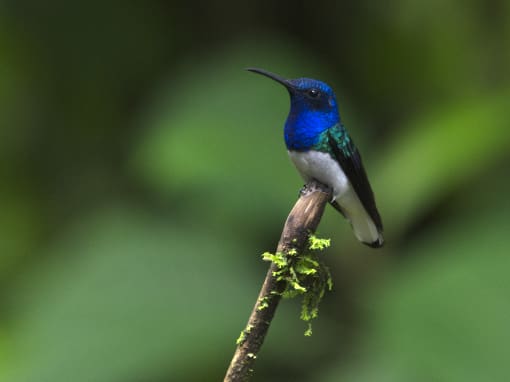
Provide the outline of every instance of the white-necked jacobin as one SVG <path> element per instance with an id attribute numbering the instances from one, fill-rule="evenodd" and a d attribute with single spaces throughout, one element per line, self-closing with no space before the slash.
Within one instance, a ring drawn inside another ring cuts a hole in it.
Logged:
<path id="1" fill-rule="evenodd" d="M 266 76 L 285 86 L 289 93 L 291 105 L 289 114 L 284 126 L 284 138 L 291 159 L 305 181 L 316 180 L 332 188 L 333 194 L 332 205 L 348 219 L 358 240 L 372 247 L 381 247 L 384 241 L 382 233 L 383 229 L 382 222 L 376 206 L 375 199 L 357 148 L 341 122 L 335 95 L 332 89 L 324 82 L 308 78 L 287 79 L 275 74 L 259 68 L 247 68 L 247 70 Z"/>

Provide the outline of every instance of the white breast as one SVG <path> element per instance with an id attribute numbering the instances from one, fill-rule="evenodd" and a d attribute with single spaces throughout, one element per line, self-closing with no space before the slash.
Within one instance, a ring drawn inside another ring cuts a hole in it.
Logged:
<path id="1" fill-rule="evenodd" d="M 315 179 L 333 188 L 333 199 L 341 198 L 348 192 L 351 187 L 350 183 L 348 179 L 338 163 L 327 153 L 316 151 L 301 152 L 293 151 L 289 151 L 289 155 L 292 161 L 305 181 L 309 181 Z"/>

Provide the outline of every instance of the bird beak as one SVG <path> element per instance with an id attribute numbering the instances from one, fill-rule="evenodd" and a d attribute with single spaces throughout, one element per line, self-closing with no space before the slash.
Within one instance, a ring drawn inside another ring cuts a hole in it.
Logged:
<path id="1" fill-rule="evenodd" d="M 257 73 L 270 78 L 277 82 L 278 82 L 283 85 L 290 91 L 294 90 L 294 86 L 290 83 L 290 81 L 274 73 L 258 68 L 246 68 L 247 71 L 251 71 L 252 72 Z"/>

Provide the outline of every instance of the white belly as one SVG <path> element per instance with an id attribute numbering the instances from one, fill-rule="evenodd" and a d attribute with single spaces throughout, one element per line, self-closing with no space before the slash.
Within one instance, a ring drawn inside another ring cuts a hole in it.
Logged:
<path id="1" fill-rule="evenodd" d="M 314 179 L 332 188 L 333 190 L 333 202 L 335 199 L 350 222 L 356 236 L 360 241 L 371 244 L 375 242 L 382 244 L 383 240 L 382 236 L 363 206 L 349 180 L 340 166 L 329 154 L 316 151 L 301 152 L 293 151 L 289 151 L 289 156 L 303 178 L 307 182 Z"/>
<path id="2" fill-rule="evenodd" d="M 347 196 L 352 187 L 348 179 L 338 163 L 329 154 L 317 151 L 300 152 L 294 151 L 289 151 L 289 155 L 292 161 L 305 181 L 309 181 L 314 179 L 332 188 L 333 190 L 333 200 L 340 199 L 337 201 L 341 204 L 343 197 Z"/>

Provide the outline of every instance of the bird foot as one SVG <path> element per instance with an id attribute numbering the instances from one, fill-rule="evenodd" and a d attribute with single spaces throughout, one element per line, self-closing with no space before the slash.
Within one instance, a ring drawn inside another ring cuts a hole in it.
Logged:
<path id="1" fill-rule="evenodd" d="M 317 181 L 313 180 L 302 187 L 300 191 L 300 196 L 307 196 L 315 192 L 320 192 L 328 194 L 332 194 L 332 189 L 329 187 Z"/>

